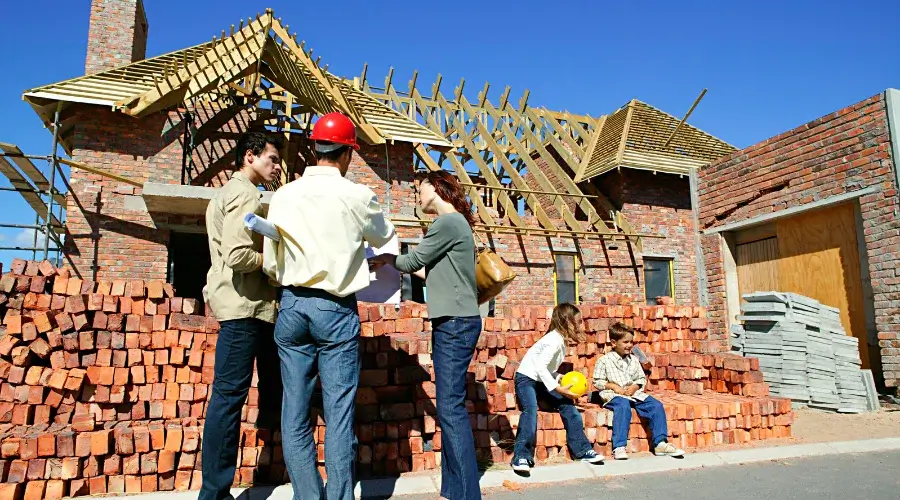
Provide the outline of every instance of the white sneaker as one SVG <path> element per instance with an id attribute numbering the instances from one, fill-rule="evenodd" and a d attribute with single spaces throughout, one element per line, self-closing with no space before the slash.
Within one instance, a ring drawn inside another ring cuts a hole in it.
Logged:
<path id="1" fill-rule="evenodd" d="M 594 450 L 589 450 L 579 458 L 579 461 L 593 464 L 602 463 L 604 460 L 604 456 L 595 452 Z"/>
<path id="2" fill-rule="evenodd" d="M 618 447 L 613 450 L 614 459 L 617 460 L 626 460 L 628 459 L 628 455 L 625 447 Z"/>
<path id="3" fill-rule="evenodd" d="M 677 458 L 681 458 L 685 455 L 684 451 L 667 442 L 661 442 L 655 447 L 654 454 L 657 456 L 668 456 Z"/>
<path id="4" fill-rule="evenodd" d="M 521 472 L 526 472 L 530 471 L 531 467 L 527 459 L 521 458 L 520 459 L 513 461 L 512 468 L 514 471 Z"/>

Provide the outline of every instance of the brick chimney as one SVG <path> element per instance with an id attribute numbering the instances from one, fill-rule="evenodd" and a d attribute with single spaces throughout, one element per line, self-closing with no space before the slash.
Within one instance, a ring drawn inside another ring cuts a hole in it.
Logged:
<path id="1" fill-rule="evenodd" d="M 87 74 L 95 73 L 128 64 L 145 58 L 148 33 L 148 25 L 142 0 L 92 0 L 85 72 Z"/>

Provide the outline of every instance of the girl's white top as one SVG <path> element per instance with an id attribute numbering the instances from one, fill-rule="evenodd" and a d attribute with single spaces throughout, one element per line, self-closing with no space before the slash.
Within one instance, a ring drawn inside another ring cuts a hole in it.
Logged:
<path id="1" fill-rule="evenodd" d="M 564 338 L 555 329 L 545 335 L 529 349 L 521 362 L 517 372 L 536 381 L 541 381 L 546 387 L 548 391 L 553 391 L 558 387 L 561 376 L 556 372 L 566 356 L 566 347 Z"/>

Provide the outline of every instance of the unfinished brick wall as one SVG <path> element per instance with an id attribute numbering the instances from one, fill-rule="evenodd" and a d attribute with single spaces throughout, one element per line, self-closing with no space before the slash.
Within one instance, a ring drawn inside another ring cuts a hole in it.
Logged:
<path id="1" fill-rule="evenodd" d="M 148 35 L 148 26 L 142 0 L 92 0 L 85 72 L 90 74 L 110 69 L 144 59 L 146 55 L 146 46 Z"/>
<path id="2" fill-rule="evenodd" d="M 623 169 L 607 173 L 593 181 L 613 202 L 632 225 L 634 230 L 639 233 L 661 235 L 665 238 L 644 238 L 642 256 L 671 258 L 674 277 L 674 301 L 680 304 L 696 304 L 698 300 L 696 269 L 695 227 L 691 205 L 689 179 L 681 176 L 631 169 Z"/>
<path id="3" fill-rule="evenodd" d="M 699 174 L 700 225 L 703 230 L 866 188 L 876 188 L 876 193 L 859 198 L 874 301 L 875 316 L 885 381 L 890 388 L 900 386 L 900 325 L 898 303 L 900 299 L 900 281 L 896 271 L 900 262 L 900 222 L 895 173 L 896 163 L 892 161 L 884 95 L 880 94 L 749 147 L 702 169 Z M 727 343 L 726 295 L 721 235 L 702 235 L 702 244 L 708 274 L 710 327 L 712 336 L 724 347 Z"/>
<path id="4" fill-rule="evenodd" d="M 166 279 L 168 231 L 157 228 L 146 209 L 139 188 L 78 169 L 72 169 L 70 181 L 73 190 L 67 196 L 66 246 L 67 264 L 76 274 L 91 279 L 117 278 L 128 279 L 154 278 Z M 125 176 L 139 182 L 180 182 L 181 160 L 181 146 L 178 140 L 178 115 L 161 113 L 137 119 L 96 106 L 80 106 L 74 112 L 78 121 L 73 138 L 73 160 Z"/>
<path id="5" fill-rule="evenodd" d="M 179 298 L 171 286 L 159 281 L 121 280 L 95 282 L 75 278 L 45 262 L 16 261 L 0 281 L 0 499 L 59 499 L 65 496 L 199 489 L 201 481 L 202 426 L 213 377 L 218 324 L 199 310 L 197 300 Z M 654 362 L 647 389 L 666 404 L 670 440 L 681 447 L 693 448 L 789 436 L 792 419 L 790 400 L 769 397 L 756 360 L 731 354 L 703 355 L 695 353 L 707 336 L 705 310 L 695 307 L 582 306 L 587 328 L 587 341 L 569 348 L 564 370 L 577 370 L 590 376 L 595 361 L 607 350 L 608 326 L 618 320 L 636 327 L 638 343 Z M 404 302 L 399 311 L 384 305 L 360 304 L 362 370 L 358 394 L 355 430 L 359 438 L 358 465 L 363 477 L 438 469 L 442 447 L 441 430 L 435 415 L 435 390 L 429 326 L 424 306 Z M 547 328 L 551 308 L 512 306 L 498 308 L 498 317 L 487 319 L 467 376 L 467 408 L 471 413 L 478 455 L 484 461 L 509 462 L 519 417 L 512 381 L 520 360 Z M 259 421 L 258 393 L 255 380 L 243 414 L 236 484 L 287 481 L 279 434 L 253 425 Z M 538 460 L 568 456 L 560 416 L 541 412 L 535 453 Z M 584 415 L 586 434 L 597 450 L 610 453 L 611 412 L 588 403 Z M 648 451 L 647 429 L 633 414 L 629 445 L 630 451 Z M 313 400 L 319 467 L 324 465 L 322 409 Z"/>

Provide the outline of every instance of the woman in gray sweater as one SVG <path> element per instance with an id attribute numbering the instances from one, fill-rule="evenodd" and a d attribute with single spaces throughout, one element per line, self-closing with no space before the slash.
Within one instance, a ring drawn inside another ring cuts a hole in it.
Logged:
<path id="1" fill-rule="evenodd" d="M 418 192 L 420 206 L 425 213 L 437 215 L 420 244 L 404 256 L 383 255 L 372 259 L 372 270 L 387 263 L 401 272 L 414 274 L 426 280 L 428 314 L 432 325 L 432 353 L 434 365 L 438 416 L 442 432 L 442 474 L 441 497 L 450 500 L 467 500 L 480 499 L 479 475 L 471 426 L 465 403 L 466 393 L 466 375 L 480 335 L 482 324 L 478 304 L 475 271 L 474 213 L 462 187 L 454 176 L 443 170 L 421 175 Z"/>

